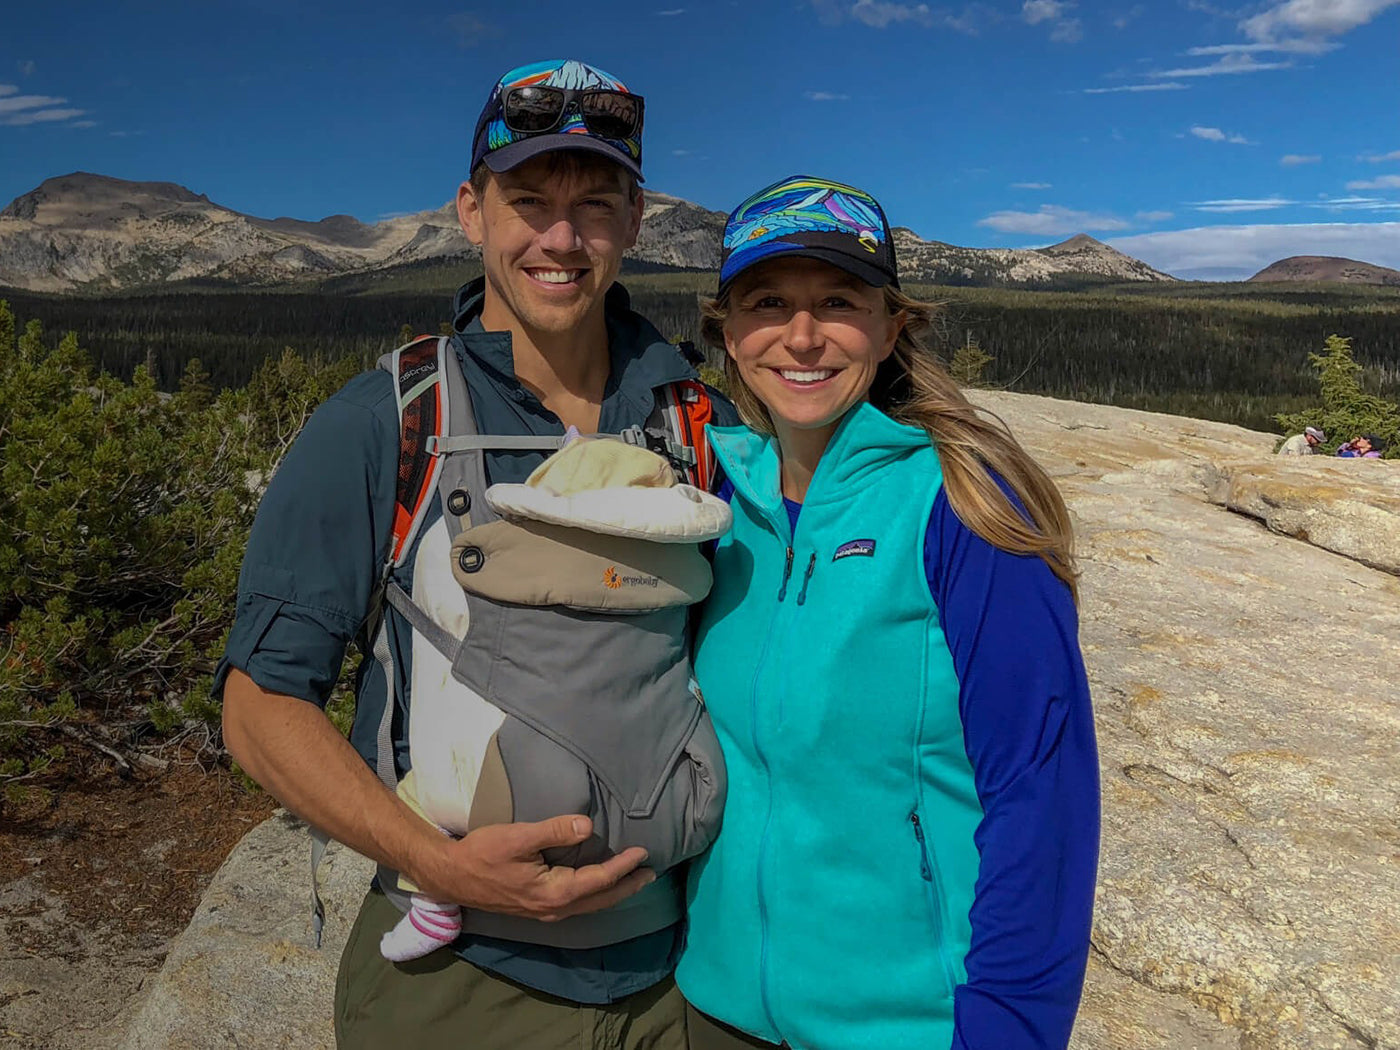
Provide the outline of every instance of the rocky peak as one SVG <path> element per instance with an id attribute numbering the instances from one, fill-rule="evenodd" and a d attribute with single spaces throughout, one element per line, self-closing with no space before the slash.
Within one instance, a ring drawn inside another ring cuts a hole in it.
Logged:
<path id="1" fill-rule="evenodd" d="M 39 187 L 15 199 L 0 213 L 0 217 L 31 220 L 43 223 L 51 210 L 66 217 L 77 211 L 95 211 L 117 206 L 164 204 L 210 204 L 208 197 L 171 182 L 136 182 L 85 172 L 76 172 L 44 180 Z"/>

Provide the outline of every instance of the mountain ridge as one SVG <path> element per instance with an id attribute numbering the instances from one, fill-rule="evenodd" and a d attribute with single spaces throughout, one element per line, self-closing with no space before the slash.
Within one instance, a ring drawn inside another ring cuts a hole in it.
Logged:
<path id="1" fill-rule="evenodd" d="M 118 291 L 194 278 L 213 278 L 253 286 L 347 274 L 367 273 L 438 260 L 469 259 L 479 255 L 458 227 L 454 203 L 366 224 L 350 215 L 330 215 L 316 221 L 284 216 L 269 219 L 237 212 L 174 182 L 128 181 L 85 171 L 48 179 L 0 210 L 0 284 L 31 291 Z M 893 231 L 902 277 L 908 283 L 973 284 L 1029 287 L 1088 281 L 1171 281 L 1175 279 L 1084 234 L 1038 249 L 967 248 L 922 238 L 901 226 Z M 692 270 L 718 270 L 725 214 L 661 192 L 648 192 L 641 233 L 626 258 L 641 263 Z"/>

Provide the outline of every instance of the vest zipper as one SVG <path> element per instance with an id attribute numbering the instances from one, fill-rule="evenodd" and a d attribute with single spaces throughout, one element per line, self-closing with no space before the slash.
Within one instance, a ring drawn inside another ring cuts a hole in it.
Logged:
<path id="1" fill-rule="evenodd" d="M 786 547 L 785 563 L 780 588 L 777 597 L 777 601 L 781 603 L 785 600 L 787 588 L 794 562 L 794 549 L 790 546 Z"/>
<path id="2" fill-rule="evenodd" d="M 949 995 L 952 995 L 957 984 L 948 956 L 941 914 L 942 893 L 935 869 L 930 858 L 922 824 L 916 808 L 910 812 L 909 818 L 920 853 L 920 876 L 928 885 L 927 892 L 930 899 L 931 918 L 937 943 L 936 950 L 944 973 Z"/>
<path id="3" fill-rule="evenodd" d="M 805 573 L 800 591 L 797 598 L 797 605 L 801 606 L 805 604 L 808 586 L 814 572 L 816 561 L 815 551 L 811 556 Z"/>

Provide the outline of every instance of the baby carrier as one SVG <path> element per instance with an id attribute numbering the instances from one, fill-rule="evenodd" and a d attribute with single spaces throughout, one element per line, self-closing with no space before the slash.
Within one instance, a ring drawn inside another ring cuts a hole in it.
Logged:
<path id="1" fill-rule="evenodd" d="M 413 802 L 427 819 L 458 836 L 484 824 L 543 820 L 563 813 L 582 812 L 592 818 L 595 834 L 579 846 L 546 854 L 547 862 L 575 866 L 597 862 L 630 845 L 645 847 L 658 880 L 612 909 L 552 923 L 465 909 L 464 931 L 505 939 L 578 948 L 613 943 L 666 927 L 680 918 L 680 885 L 667 869 L 705 849 L 717 831 L 726 789 L 718 742 L 691 678 L 686 626 L 690 604 L 709 592 L 709 568 L 694 544 L 726 530 L 728 507 L 708 531 L 656 529 L 640 518 L 630 530 L 615 512 L 610 524 L 580 522 L 573 510 L 605 507 L 612 489 L 562 501 L 532 486 L 486 486 L 484 453 L 489 450 L 556 450 L 559 437 L 479 435 L 461 367 L 448 338 L 421 338 L 383 357 L 379 364 L 395 377 L 401 426 L 401 449 L 393 546 L 384 570 L 383 598 L 413 627 L 409 734 Z M 666 456 L 701 494 L 709 476 L 702 429 L 710 404 L 700 383 L 669 386 L 648 424 L 617 437 Z M 378 730 L 378 772 L 387 787 L 398 787 L 393 763 L 391 694 Z M 392 693 L 395 676 L 382 607 L 372 643 Z M 379 884 L 402 909 L 408 905 L 394 874 L 381 869 Z M 410 590 L 394 580 L 418 540 Z M 442 519 L 422 528 L 434 490 L 441 494 Z"/>

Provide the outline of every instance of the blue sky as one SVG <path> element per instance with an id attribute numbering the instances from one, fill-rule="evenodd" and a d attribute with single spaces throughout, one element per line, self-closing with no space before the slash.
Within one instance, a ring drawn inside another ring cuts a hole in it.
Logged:
<path id="1" fill-rule="evenodd" d="M 365 220 L 442 205 L 465 174 L 471 128 L 492 82 L 509 67 L 542 58 L 580 57 L 618 76 L 647 97 L 644 163 L 649 187 L 724 211 L 765 183 L 798 171 L 843 179 L 876 193 L 893 221 L 929 238 L 978 247 L 1030 247 L 1085 231 L 1178 276 L 1237 277 L 1291 253 L 1343 255 L 1400 268 L 1400 0 L 1267 0 L 1233 7 L 1225 0 L 954 0 L 950 6 L 880 0 L 666 0 L 647 4 L 529 0 L 492 4 L 323 2 L 319 0 L 79 3 L 14 4 L 0 35 L 0 205 L 54 175 L 83 170 L 130 179 L 175 181 L 241 212 L 312 219 L 344 212 Z"/>

